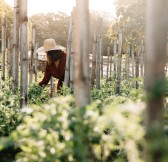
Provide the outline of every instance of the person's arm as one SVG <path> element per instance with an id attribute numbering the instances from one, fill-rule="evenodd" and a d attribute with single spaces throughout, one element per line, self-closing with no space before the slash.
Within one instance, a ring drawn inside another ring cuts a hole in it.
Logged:
<path id="1" fill-rule="evenodd" d="M 44 76 L 41 82 L 39 82 L 39 84 L 40 86 L 47 85 L 50 80 L 51 76 L 50 68 L 49 67 L 48 63 L 47 63 Z"/>

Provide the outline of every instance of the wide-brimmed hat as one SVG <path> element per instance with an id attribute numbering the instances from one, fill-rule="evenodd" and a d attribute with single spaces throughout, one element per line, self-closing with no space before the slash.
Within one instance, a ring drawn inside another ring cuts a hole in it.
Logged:
<path id="1" fill-rule="evenodd" d="M 43 45 L 44 50 L 45 52 L 53 50 L 58 50 L 58 48 L 56 44 L 55 40 L 50 38 L 51 39 L 45 39 Z"/>

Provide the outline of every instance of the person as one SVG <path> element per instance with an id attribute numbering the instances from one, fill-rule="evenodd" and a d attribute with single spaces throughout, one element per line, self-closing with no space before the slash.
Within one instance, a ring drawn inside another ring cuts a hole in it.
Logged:
<path id="1" fill-rule="evenodd" d="M 39 82 L 40 87 L 41 86 L 43 86 L 47 85 L 50 80 L 51 76 L 58 79 L 57 90 L 58 91 L 60 90 L 63 84 L 65 72 L 66 60 L 67 53 L 57 45 L 56 44 L 55 40 L 50 38 L 51 39 L 45 39 L 43 45 L 44 51 L 46 52 L 47 56 L 47 64 L 45 70 L 44 76 L 42 80 L 42 81 Z"/>

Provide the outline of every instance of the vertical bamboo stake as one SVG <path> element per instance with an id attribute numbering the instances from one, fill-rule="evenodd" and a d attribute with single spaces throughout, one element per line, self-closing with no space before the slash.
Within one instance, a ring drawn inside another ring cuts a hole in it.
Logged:
<path id="1" fill-rule="evenodd" d="M 68 41 L 67 46 L 67 51 L 66 64 L 65 73 L 64 82 L 66 86 L 68 86 L 70 81 L 70 58 L 71 52 L 72 48 L 71 50 L 72 46 L 72 31 L 73 25 L 72 27 L 73 19 L 73 15 L 71 12 L 71 15 L 69 27 Z"/>
<path id="2" fill-rule="evenodd" d="M 74 36 L 75 38 L 75 33 L 74 33 L 76 30 L 76 25 L 75 27 L 76 19 L 75 21 L 76 16 L 75 18 L 76 14 L 76 9 L 74 6 L 72 14 L 72 39 L 71 44 L 70 59 L 70 91 L 72 95 L 74 92 L 74 69 L 75 65 L 74 60 L 74 50 L 75 46 L 74 41 L 75 41 Z"/>
<path id="3" fill-rule="evenodd" d="M 117 68 L 116 69 L 117 64 L 116 61 L 117 47 L 117 40 L 114 40 L 114 46 L 113 50 L 114 56 L 114 78 L 116 78 Z"/>
<path id="4" fill-rule="evenodd" d="M 141 53 L 140 60 L 140 64 L 141 74 L 140 72 L 142 78 L 144 75 L 144 47 L 143 43 L 144 44 L 142 39 L 141 46 Z"/>
<path id="5" fill-rule="evenodd" d="M 34 56 L 35 54 L 35 70 L 34 68 L 35 72 L 35 82 L 37 82 L 38 66 L 38 53 L 36 53 L 37 48 L 38 50 L 39 44 L 37 41 L 35 44 Z"/>
<path id="6" fill-rule="evenodd" d="M 95 83 L 96 73 L 96 52 L 97 42 L 96 31 L 96 27 L 94 30 L 93 42 L 92 55 L 92 64 L 91 79 L 91 83 L 92 87 L 93 87 Z"/>
<path id="7" fill-rule="evenodd" d="M 31 53 L 30 51 L 29 65 L 29 85 L 33 84 L 32 83 L 33 75 L 33 45 L 31 40 L 30 45 L 30 49 Z"/>
<path id="8" fill-rule="evenodd" d="M 21 61 L 21 80 L 20 89 L 21 103 L 20 101 L 21 108 L 27 106 L 27 98 L 28 78 L 28 26 L 27 9 L 27 0 L 21 0 L 19 1 L 20 11 L 21 28 L 21 37 L 20 35 L 21 41 L 21 56 L 22 54 Z"/>
<path id="9" fill-rule="evenodd" d="M 135 54 L 137 55 L 135 55 L 136 59 L 135 57 L 136 65 L 136 70 L 135 68 L 136 72 L 136 89 L 140 88 L 139 87 L 138 80 L 137 80 L 139 76 L 139 59 L 141 48 L 139 45 L 138 50 Z"/>
<path id="10" fill-rule="evenodd" d="M 131 57 L 132 71 L 132 78 L 136 77 L 135 76 L 135 64 L 134 51 L 133 46 L 131 49 Z"/>
<path id="11" fill-rule="evenodd" d="M 36 31 L 35 26 L 32 26 L 32 39 L 30 43 L 31 52 L 30 63 L 30 69 L 29 73 L 30 73 L 29 81 L 29 85 L 31 85 L 33 81 L 33 73 L 35 73 L 35 64 L 36 58 L 35 60 L 36 54 L 36 50 L 35 52 L 36 44 Z"/>
<path id="12" fill-rule="evenodd" d="M 162 159 L 166 159 L 167 154 L 167 150 L 164 149 L 163 145 L 165 145 L 165 140 L 163 130 L 163 113 L 164 109 L 163 100 L 166 84 L 164 74 L 164 68 L 166 61 L 166 53 L 167 33 L 167 29 L 168 25 L 167 16 L 168 1 L 162 0 L 155 1 L 151 0 L 147 0 L 147 12 L 146 35 L 146 42 L 145 73 L 145 85 L 148 98 L 147 102 L 146 117 L 146 128 L 147 132 L 146 137 L 147 142 L 146 153 L 146 157 L 145 162 L 154 162 L 165 161 Z M 155 149 L 152 148 L 155 147 Z"/>
<path id="13" fill-rule="evenodd" d="M 126 57 L 126 79 L 129 80 L 129 68 L 130 70 L 129 62 L 131 49 L 130 46 L 131 48 L 130 43 L 128 43 Z"/>
<path id="14" fill-rule="evenodd" d="M 117 70 L 117 78 L 116 93 L 120 94 L 118 93 L 120 93 L 120 89 L 121 77 L 121 68 L 122 54 L 122 38 L 123 40 L 122 35 L 122 30 L 120 30 L 119 33 L 119 46 L 118 55 Z"/>
<path id="15" fill-rule="evenodd" d="M 106 83 L 108 81 L 108 77 L 109 69 L 109 61 L 110 51 L 110 47 L 107 47 L 107 65 L 106 78 Z"/>
<path id="16" fill-rule="evenodd" d="M 100 18 L 99 22 L 98 27 L 99 34 L 98 32 L 97 45 L 96 57 L 97 55 L 96 60 L 96 88 L 99 89 L 100 89 L 100 77 L 101 63 L 101 50 L 102 42 L 101 31 L 100 33 L 102 26 L 102 22 Z"/>
<path id="17" fill-rule="evenodd" d="M 54 92 L 55 93 L 54 91 L 55 87 L 54 79 L 55 78 L 51 77 L 50 82 L 50 92 L 51 98 L 55 96 Z"/>
<path id="18" fill-rule="evenodd" d="M 2 63 L 1 67 L 2 65 L 1 70 L 1 79 L 4 80 L 5 80 L 5 71 L 6 67 L 5 69 L 6 55 L 5 57 L 6 53 L 6 18 L 3 14 L 2 21 L 2 61 L 1 65 Z"/>
<path id="19" fill-rule="evenodd" d="M 113 58 L 112 60 L 113 56 L 113 53 L 111 53 L 110 58 L 110 70 L 109 68 L 110 74 L 110 79 L 111 81 L 112 72 L 112 68 Z"/>
<path id="20" fill-rule="evenodd" d="M 90 84 L 89 65 L 89 4 L 88 0 L 76 0 L 76 7 L 77 5 L 76 12 L 76 20 L 75 24 L 76 28 L 75 33 L 75 41 L 74 45 L 75 53 L 75 85 L 74 83 L 75 88 L 75 92 L 76 104 L 78 107 L 83 107 L 90 103 Z"/>
<path id="21" fill-rule="evenodd" d="M 12 76 L 13 61 L 13 25 L 10 32 L 9 40 L 7 41 L 9 41 L 8 44 L 8 75 L 10 79 Z"/>
<path id="22" fill-rule="evenodd" d="M 19 67 L 18 69 L 19 63 L 18 64 L 19 60 L 19 0 L 15 0 L 14 3 L 14 24 L 13 28 L 14 26 L 13 37 L 13 68 L 12 73 L 13 77 L 12 75 L 13 79 L 13 91 L 15 92 L 18 87 L 18 71 Z"/>
<path id="23" fill-rule="evenodd" d="M 98 30 L 99 34 L 98 38 L 99 40 L 99 49 L 98 49 L 100 53 L 100 66 L 101 70 L 100 68 L 101 72 L 101 78 L 103 78 L 103 59 L 102 46 L 102 20 L 104 19 L 100 18 L 99 19 L 99 26 L 100 24 L 99 28 L 99 32 Z"/>
<path id="24" fill-rule="evenodd" d="M 10 66 L 11 60 L 11 56 L 12 56 L 10 52 L 11 52 L 11 46 L 10 42 L 11 44 L 10 39 L 8 36 L 7 43 L 7 64 L 8 76 L 10 79 L 11 75 L 11 67 L 10 69 L 11 64 Z"/>

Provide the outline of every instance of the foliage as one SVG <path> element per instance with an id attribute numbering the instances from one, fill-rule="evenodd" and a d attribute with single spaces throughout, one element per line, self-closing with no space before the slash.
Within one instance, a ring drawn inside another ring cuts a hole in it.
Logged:
<path id="1" fill-rule="evenodd" d="M 0 0 L 0 27 L 2 23 L 2 19 L 3 13 L 5 15 L 6 19 L 6 31 L 7 29 L 6 34 L 8 38 L 10 34 L 11 24 L 13 24 L 13 11 L 12 7 L 5 3 L 4 0 Z M 2 28 L 0 28 L 0 36 L 1 34 Z M 1 45 L 1 41 L 0 44 Z M 1 46 L 0 47 L 1 50 Z"/>
<path id="2" fill-rule="evenodd" d="M 126 45 L 126 44 L 131 43 L 132 47 L 136 47 L 140 44 L 141 40 L 144 40 L 145 30 L 145 1 L 143 0 L 129 0 L 123 1 L 119 0 L 115 0 L 116 7 L 117 13 L 116 11 L 117 17 L 117 18 L 109 29 L 108 36 L 113 40 L 118 38 L 118 32 L 121 28 L 123 30 L 124 38 L 125 36 L 126 40 L 124 43 L 124 49 Z M 125 48 L 124 50 L 126 50 Z"/>
<path id="3" fill-rule="evenodd" d="M 139 109 L 135 105 L 119 106 L 128 101 L 125 97 L 115 96 L 110 97 L 111 102 L 107 102 L 103 105 L 101 100 L 96 100 L 86 107 L 81 109 L 76 108 L 74 104 L 74 100 L 72 96 L 68 96 L 64 97 L 63 96 L 51 99 L 47 105 L 38 106 L 34 106 L 31 108 L 26 108 L 22 109 L 22 112 L 25 117 L 22 124 L 18 126 L 16 130 L 8 138 L 2 139 L 0 147 L 2 151 L 7 147 L 11 147 L 15 151 L 20 150 L 16 157 L 17 161 L 28 162 L 32 161 L 34 162 L 39 161 L 43 162 L 50 161 L 48 162 L 56 161 L 60 162 L 77 161 L 95 161 L 104 162 L 122 159 L 125 160 L 133 157 L 136 158 L 140 158 L 140 155 L 137 153 L 139 148 L 138 147 L 143 137 L 143 129 L 140 123 Z M 139 136 L 134 136 L 133 131 L 139 131 Z M 127 148 L 130 144 L 133 149 Z"/>
<path id="4" fill-rule="evenodd" d="M 13 92 L 11 90 L 9 85 L 11 85 L 11 80 L 6 80 L 5 82 L 1 81 L 0 82 L 0 137 L 3 136 L 8 136 L 12 131 L 16 129 L 16 127 L 20 124 L 19 111 L 19 103 L 20 97 L 19 99 L 18 94 L 13 94 Z"/>
<path id="5" fill-rule="evenodd" d="M 60 12 L 58 13 L 52 13 L 42 14 L 42 13 L 31 16 L 29 19 L 30 24 L 31 24 L 36 27 L 37 33 L 37 40 L 40 44 L 42 46 L 44 39 L 49 38 L 53 38 L 56 40 L 57 44 L 59 44 L 65 47 L 66 47 L 67 43 L 68 33 L 68 29 L 69 25 L 70 17 L 64 13 Z"/>
<path id="6" fill-rule="evenodd" d="M 48 89 L 45 88 L 41 86 L 37 85 L 37 83 L 32 84 L 29 88 L 28 97 L 28 104 L 31 105 L 33 104 L 40 105 L 44 103 L 48 102 L 48 101 L 50 97 L 50 95 Z"/>

